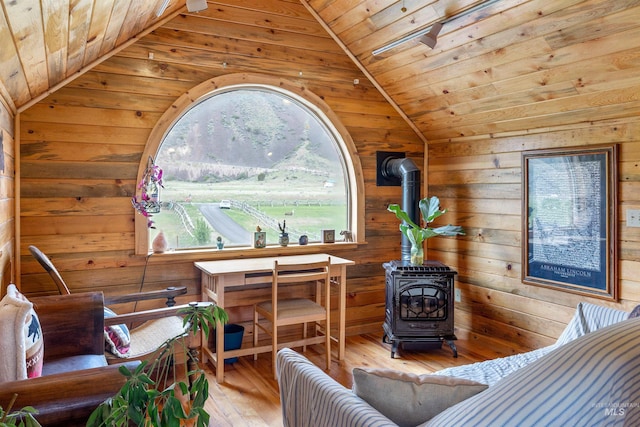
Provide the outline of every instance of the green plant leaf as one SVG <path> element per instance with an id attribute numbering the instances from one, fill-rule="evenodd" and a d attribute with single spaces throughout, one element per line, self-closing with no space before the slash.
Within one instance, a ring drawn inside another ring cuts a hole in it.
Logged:
<path id="1" fill-rule="evenodd" d="M 406 212 L 402 210 L 400 206 L 396 204 L 390 204 L 388 207 L 388 211 L 395 213 L 396 217 L 402 221 L 406 222 L 411 228 L 419 228 L 421 227 L 412 221 L 412 220 Z"/>
<path id="2" fill-rule="evenodd" d="M 419 201 L 419 206 L 423 220 L 428 224 L 440 216 L 447 212 L 444 210 L 440 210 L 440 202 L 438 196 L 433 196 L 430 198 L 425 198 Z"/>
<path id="3" fill-rule="evenodd" d="M 392 204 L 388 206 L 388 210 L 396 214 L 397 218 L 405 222 L 400 224 L 399 229 L 408 239 L 412 246 L 421 246 L 424 240 L 437 236 L 444 236 L 465 235 L 464 230 L 459 226 L 448 225 L 440 227 L 434 228 L 429 227 L 428 224 L 448 211 L 440 209 L 440 201 L 438 197 L 433 196 L 430 198 L 424 198 L 419 201 L 419 206 L 424 223 L 427 227 L 422 227 L 412 221 L 407 213 L 400 208 L 398 204 Z"/>
<path id="4" fill-rule="evenodd" d="M 465 233 L 462 227 L 460 226 L 459 226 L 448 225 L 444 226 L 433 229 L 433 232 L 437 234 L 437 235 L 448 236 L 461 235 L 465 235 Z"/>

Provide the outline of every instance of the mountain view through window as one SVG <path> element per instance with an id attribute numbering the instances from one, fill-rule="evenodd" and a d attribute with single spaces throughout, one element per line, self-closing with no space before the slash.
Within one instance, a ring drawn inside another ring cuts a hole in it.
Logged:
<path id="1" fill-rule="evenodd" d="M 278 244 L 279 226 L 285 224 L 291 243 L 297 243 L 300 235 L 307 235 L 309 243 L 320 241 L 322 229 L 348 230 L 348 182 L 339 145 L 330 129 L 314 111 L 292 96 L 262 88 L 242 88 L 215 94 L 194 105 L 177 120 L 166 134 L 159 148 L 155 162 L 164 172 L 161 194 L 162 209 L 152 217 L 156 228 L 149 233 L 151 240 L 162 229 L 171 248 L 215 247 L 219 236 L 226 247 L 253 246 L 253 233 L 257 227 L 266 232 L 267 244 Z"/>

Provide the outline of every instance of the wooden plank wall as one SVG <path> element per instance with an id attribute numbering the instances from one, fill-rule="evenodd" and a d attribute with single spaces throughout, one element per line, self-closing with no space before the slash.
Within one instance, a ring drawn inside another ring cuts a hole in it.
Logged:
<path id="1" fill-rule="evenodd" d="M 488 4 L 484 9 L 467 13 L 444 25 L 434 49 L 413 40 L 377 56 L 373 50 L 483 1 L 436 0 L 413 2 L 354 0 L 308 0 L 308 4 L 420 130 L 426 141 L 428 194 L 440 196 L 450 212 L 443 220 L 464 226 L 470 234 L 459 239 L 430 239 L 428 258 L 441 260 L 457 269 L 462 302 L 456 306 L 456 324 L 460 333 L 491 337 L 514 344 L 503 347 L 505 352 L 513 352 L 516 346 L 539 347 L 555 341 L 580 300 L 604 303 L 599 300 L 523 284 L 521 280 L 521 151 L 526 150 L 614 143 L 620 144 L 619 173 L 618 235 L 620 303 L 605 303 L 629 310 L 640 301 L 638 272 L 638 229 L 626 227 L 625 212 L 640 205 L 638 193 L 638 169 L 640 98 L 640 6 L 637 0 L 608 1 L 604 0 L 503 0 Z"/>
<path id="2" fill-rule="evenodd" d="M 428 254 L 456 266 L 459 272 L 459 287 L 462 291 L 462 303 L 457 306 L 457 325 L 473 333 L 521 343 L 529 348 L 550 344 L 560 334 L 578 302 L 584 300 L 630 310 L 640 302 L 638 271 L 640 230 L 626 225 L 626 210 L 640 206 L 638 166 L 640 147 L 639 63 L 640 43 L 637 2 L 576 1 L 544 2 L 534 0 L 526 2 L 499 2 L 495 6 L 507 10 L 503 16 L 495 15 L 473 28 L 443 35 L 442 46 L 414 65 L 429 68 L 428 104 L 442 106 L 436 111 L 412 112 L 429 142 L 427 147 L 429 192 L 443 196 L 443 203 L 453 211 L 446 220 L 465 226 L 470 233 L 465 239 L 433 241 Z M 524 284 L 521 280 L 521 178 L 521 157 L 524 150 L 589 146 L 607 143 L 619 144 L 617 216 L 612 221 L 617 221 L 619 262 L 617 266 L 620 303 L 615 303 Z M 464 32 L 487 36 L 477 42 L 464 42 Z M 395 98 L 400 105 L 405 106 L 405 100 Z"/>
<path id="3" fill-rule="evenodd" d="M 430 190 L 444 195 L 456 211 L 455 217 L 473 232 L 456 250 L 463 295 L 459 318 L 477 332 L 538 347 L 551 342 L 560 332 L 579 301 L 603 302 L 599 300 L 523 284 L 521 280 L 521 151 L 527 150 L 615 143 L 620 146 L 617 213 L 619 262 L 617 266 L 620 303 L 610 305 L 629 310 L 640 301 L 638 290 L 638 229 L 626 227 L 625 212 L 639 205 L 637 165 L 640 148 L 637 93 L 640 86 L 638 64 L 625 59 L 638 57 L 640 42 L 636 17 L 640 10 L 635 2 L 574 2 L 556 3 L 530 25 L 531 36 L 503 48 L 501 57 L 489 57 L 479 43 L 469 57 L 489 59 L 482 65 L 490 80 L 480 84 L 477 73 L 457 75 L 455 88 L 442 97 L 450 96 L 448 108 L 429 117 L 429 138 Z M 514 21 L 494 19 L 494 43 L 514 31 Z M 514 19 L 525 20 L 526 11 L 542 5 L 532 1 L 509 12 Z M 435 90 L 454 82 L 444 77 L 433 86 Z M 456 65 L 440 66 L 437 72 L 441 77 Z M 435 124 L 446 110 L 447 120 Z M 463 89 L 473 86 L 474 96 Z M 490 87 L 499 92 L 489 96 Z M 439 253 L 447 260 L 452 254 Z M 455 56 L 456 48 L 446 53 Z M 452 250 L 441 244 L 443 251 Z"/>
<path id="4" fill-rule="evenodd" d="M 355 250 L 331 250 L 335 255 L 354 259 L 358 264 L 348 270 L 348 332 L 380 331 L 384 312 L 384 276 L 381 263 L 399 257 L 400 238 L 395 217 L 386 211 L 387 204 L 401 201 L 400 187 L 376 187 L 375 154 L 377 150 L 405 152 L 419 164 L 423 162 L 423 143 L 297 0 L 280 0 L 244 2 L 233 0 L 194 15 L 181 15 L 22 113 L 20 117 L 21 187 L 21 224 L 20 245 L 22 287 L 31 295 L 54 292 L 53 284 L 28 253 L 28 245 L 34 244 L 50 255 L 73 292 L 98 289 L 110 294 L 136 291 L 145 272 L 145 257 L 134 256 L 134 213 L 130 202 L 142 153 L 149 134 L 159 118 L 182 93 L 208 79 L 232 73 L 262 73 L 302 83 L 330 106 L 351 134 L 360 157 L 365 183 L 366 242 Z M 199 293 L 199 273 L 193 266 L 193 257 L 150 258 L 145 278 L 145 290 L 179 284 L 189 286 L 191 300 Z M 235 321 L 250 319 L 246 308 L 234 311 Z"/>
<path id="5" fill-rule="evenodd" d="M 14 261 L 15 229 L 15 160 L 14 115 L 4 103 L 0 101 L 0 225 L 0 297 L 4 295 L 7 284 L 15 282 Z"/>
<path id="6" fill-rule="evenodd" d="M 636 272 L 639 267 L 638 239 L 640 230 L 626 226 L 625 213 L 628 208 L 637 209 L 639 205 L 637 168 L 640 157 L 639 120 L 630 118 L 522 131 L 437 141 L 429 143 L 429 191 L 442 196 L 444 204 L 451 209 L 448 220 L 464 226 L 469 234 L 464 239 L 431 241 L 429 255 L 457 266 L 459 273 L 458 285 L 462 293 L 462 304 L 457 305 L 457 322 L 478 334 L 485 334 L 508 341 L 513 340 L 532 347 L 539 347 L 551 343 L 561 332 L 578 302 L 587 301 L 629 310 L 640 302 L 639 284 Z M 523 284 L 521 280 L 521 156 L 524 149 L 588 146 L 603 143 L 619 143 L 618 205 L 616 218 L 619 261 L 617 267 L 620 302 L 616 303 L 555 290 Z"/>

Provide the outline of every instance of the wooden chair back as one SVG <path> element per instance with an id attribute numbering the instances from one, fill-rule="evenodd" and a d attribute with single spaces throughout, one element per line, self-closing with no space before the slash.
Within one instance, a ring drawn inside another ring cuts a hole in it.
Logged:
<path id="1" fill-rule="evenodd" d="M 84 292 L 71 295 L 58 295 L 30 298 L 42 325 L 44 344 L 45 363 L 49 360 L 53 360 L 75 354 L 85 354 L 104 355 L 104 309 L 102 292 Z"/>
<path id="2" fill-rule="evenodd" d="M 306 263 L 285 264 L 275 261 L 272 276 L 272 305 L 276 324 L 283 323 L 277 321 L 277 314 L 278 300 L 281 299 L 280 294 L 280 285 L 310 282 L 316 282 L 315 297 L 315 302 L 329 308 L 330 294 L 330 279 L 329 275 L 330 265 L 330 257 L 325 261 Z M 321 297 L 323 293 L 326 301 L 322 304 Z"/>
<path id="3" fill-rule="evenodd" d="M 60 274 L 54 265 L 48 257 L 47 257 L 41 250 L 32 245 L 28 248 L 32 255 L 49 274 L 53 280 L 57 287 L 60 295 L 69 295 L 70 291 Z"/>

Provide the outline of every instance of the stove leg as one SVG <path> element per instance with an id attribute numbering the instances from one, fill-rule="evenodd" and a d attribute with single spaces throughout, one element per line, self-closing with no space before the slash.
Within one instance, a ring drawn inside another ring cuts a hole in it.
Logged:
<path id="1" fill-rule="evenodd" d="M 393 340 L 390 339 L 386 333 L 385 333 L 382 338 L 382 342 L 386 344 L 391 344 L 392 348 L 391 349 L 391 358 L 394 358 L 396 353 L 398 349 L 399 341 Z"/>
<path id="2" fill-rule="evenodd" d="M 395 353 L 396 353 L 398 349 L 399 341 L 393 340 L 395 341 L 392 341 L 391 357 L 392 359 L 395 358 Z"/>
<path id="3" fill-rule="evenodd" d="M 453 352 L 453 357 L 456 358 L 458 357 L 457 347 L 456 346 L 453 341 L 454 340 L 446 340 L 446 341 L 450 347 Z"/>

